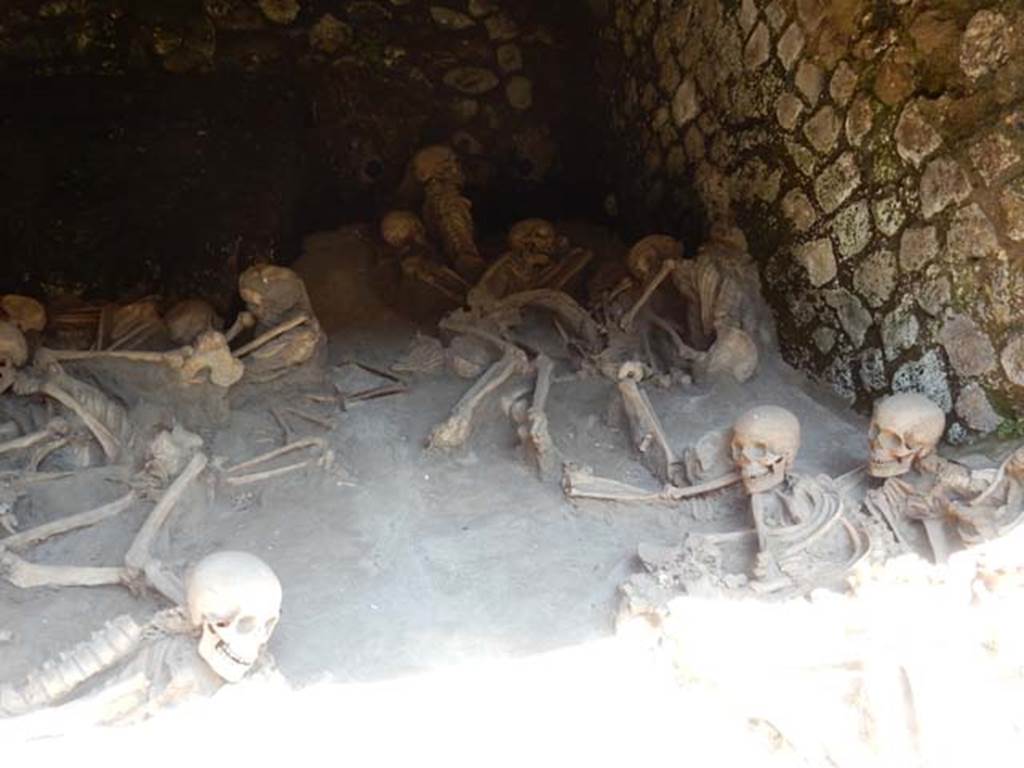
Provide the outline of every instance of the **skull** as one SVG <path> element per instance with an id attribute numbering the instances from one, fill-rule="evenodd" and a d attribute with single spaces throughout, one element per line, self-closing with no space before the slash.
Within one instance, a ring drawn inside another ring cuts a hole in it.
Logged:
<path id="1" fill-rule="evenodd" d="M 553 224 L 546 220 L 538 218 L 531 218 L 519 222 L 512 226 L 507 237 L 507 246 L 514 252 L 527 255 L 533 261 L 545 264 L 560 250 L 564 248 L 565 242 L 559 236 Z"/>
<path id="2" fill-rule="evenodd" d="M 308 299 L 303 282 L 293 270 L 275 265 L 257 265 L 246 270 L 239 276 L 239 292 L 249 311 L 261 324 L 272 325 L 282 322 L 292 313 L 309 310 Z"/>
<path id="3" fill-rule="evenodd" d="M 876 402 L 870 428 L 870 449 L 869 472 L 873 477 L 886 478 L 902 475 L 910 471 L 916 461 L 927 456 L 933 452 L 945 429 L 945 413 L 924 395 L 913 393 L 902 393 L 890 396 Z"/>
<path id="4" fill-rule="evenodd" d="M 117 308 L 111 318 L 110 336 L 112 340 L 117 340 L 143 326 L 158 327 L 164 323 L 158 312 L 156 300 L 152 299 L 144 299 Z"/>
<path id="5" fill-rule="evenodd" d="M 461 187 L 464 182 L 463 170 L 456 154 L 450 147 L 442 145 L 432 145 L 417 152 L 412 161 L 412 170 L 417 181 L 422 184 L 426 184 L 431 181 L 437 181 L 448 182 Z"/>
<path id="6" fill-rule="evenodd" d="M 22 332 L 41 331 L 46 327 L 47 318 L 45 309 L 41 303 L 30 297 L 12 294 L 0 297 L 0 319 L 4 319 L 5 314 L 8 320 L 16 325 Z"/>
<path id="7" fill-rule="evenodd" d="M 176 344 L 185 345 L 192 344 L 199 335 L 210 330 L 221 330 L 222 322 L 211 305 L 202 299 L 186 299 L 175 304 L 166 314 L 164 319 L 166 323 L 170 337 Z"/>
<path id="8" fill-rule="evenodd" d="M 18 326 L 11 322 L 0 320 L 0 394 L 6 391 L 14 382 L 15 369 L 24 365 L 28 359 L 28 346 L 24 337 Z"/>
<path id="9" fill-rule="evenodd" d="M 383 241 L 401 253 L 405 253 L 416 247 L 426 245 L 426 234 L 424 226 L 420 218 L 413 212 L 402 210 L 389 211 L 380 221 L 380 234 Z"/>
<path id="10" fill-rule="evenodd" d="M 627 267 L 632 275 L 641 282 L 645 282 L 655 275 L 661 263 L 669 259 L 681 260 L 683 255 L 683 247 L 679 241 L 667 235 L 649 235 L 636 243 L 630 250 L 626 258 Z"/>
<path id="11" fill-rule="evenodd" d="M 187 578 L 186 597 L 188 616 L 193 626 L 202 630 L 197 652 L 220 677 L 230 682 L 240 681 L 258 660 L 279 619 L 282 595 L 281 584 L 269 565 L 255 555 L 234 551 L 219 551 L 206 556 L 193 567 Z"/>
<path id="12" fill-rule="evenodd" d="M 800 445 L 800 426 L 797 417 L 791 412 L 781 407 L 768 405 L 756 407 L 743 414 L 734 424 L 731 445 L 732 457 L 741 474 L 743 485 L 749 494 L 765 492 L 782 483 L 793 464 Z"/>

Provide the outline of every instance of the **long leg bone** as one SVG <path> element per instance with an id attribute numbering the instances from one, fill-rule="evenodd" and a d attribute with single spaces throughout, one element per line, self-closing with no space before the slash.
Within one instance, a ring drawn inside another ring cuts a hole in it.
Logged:
<path id="1" fill-rule="evenodd" d="M 284 475 L 307 467 L 315 461 L 323 461 L 323 457 L 329 456 L 324 440 L 317 438 L 305 438 L 291 443 L 224 470 L 223 475 L 223 480 L 227 485 L 234 486 L 246 485 Z M 302 461 L 266 470 L 248 471 L 286 455 L 306 449 L 315 449 L 320 453 L 321 459 L 308 458 Z"/>
<path id="2" fill-rule="evenodd" d="M 428 440 L 428 449 L 450 450 L 463 446 L 468 439 L 474 426 L 474 418 L 485 400 L 510 378 L 516 374 L 524 373 L 528 367 L 525 354 L 521 350 L 510 346 L 499 360 L 490 367 L 459 400 L 446 420 L 434 428 Z"/>
<path id="3" fill-rule="evenodd" d="M 660 422 L 647 396 L 638 385 L 643 373 L 638 363 L 626 363 L 620 369 L 618 386 L 629 422 L 634 444 L 641 456 L 642 463 L 661 481 L 667 483 L 675 483 L 677 471 L 677 462 Z"/>
<path id="4" fill-rule="evenodd" d="M 62 419 L 53 419 L 43 429 L 5 442 L 0 444 L 0 454 L 32 447 L 56 436 L 62 436 L 66 434 L 69 428 L 67 422 Z"/>
<path id="5" fill-rule="evenodd" d="M 237 358 L 241 358 L 256 350 L 282 335 L 295 328 L 310 321 L 309 315 L 304 314 L 300 314 L 263 333 L 248 343 L 233 352 Z"/>
<path id="6" fill-rule="evenodd" d="M 205 468 L 208 460 L 205 454 L 197 452 L 176 479 L 169 486 L 155 506 L 134 539 L 125 556 L 125 564 L 132 572 L 142 572 L 151 556 L 152 544 L 161 528 L 164 524 L 180 498 L 191 483 Z"/>
<path id="7" fill-rule="evenodd" d="M 593 318 L 569 295 L 561 291 L 546 289 L 536 289 L 513 294 L 487 308 L 486 315 L 500 315 L 511 310 L 516 310 L 531 306 L 547 309 L 564 322 L 570 329 L 584 340 L 591 349 L 598 349 L 601 345 L 601 329 Z"/>
<path id="8" fill-rule="evenodd" d="M 235 321 L 229 329 L 224 334 L 226 340 L 230 343 L 242 332 L 253 327 L 256 322 L 255 318 L 249 311 L 242 311 L 237 317 Z"/>
<path id="9" fill-rule="evenodd" d="M 121 585 L 128 582 L 128 569 L 121 567 L 91 567 L 33 564 L 10 552 L 0 550 L 0 573 L 13 585 L 22 588 L 51 587 Z"/>
<path id="10" fill-rule="evenodd" d="M 676 262 L 672 259 L 667 259 L 661 263 L 657 273 L 649 280 L 640 296 L 630 309 L 624 314 L 620 322 L 621 328 L 628 332 L 631 328 L 636 316 L 664 280 L 668 278 L 676 267 Z"/>
<path id="11" fill-rule="evenodd" d="M 588 471 L 566 466 L 563 476 L 563 489 L 568 497 L 623 502 L 676 502 L 714 492 L 736 484 L 740 479 L 739 473 L 730 473 L 703 483 L 684 487 L 669 485 L 658 491 L 650 491 L 614 480 L 595 476 Z"/>
<path id="12" fill-rule="evenodd" d="M 531 405 L 526 412 L 524 444 L 528 458 L 535 467 L 543 480 L 550 477 L 554 471 L 558 462 L 558 453 L 549 432 L 546 411 L 546 403 L 551 387 L 554 364 L 548 357 L 541 355 L 535 359 L 536 381 Z"/>
<path id="13" fill-rule="evenodd" d="M 96 508 L 62 518 L 13 535 L 0 540 L 0 548 L 11 551 L 32 546 L 48 539 L 77 529 L 94 525 L 117 515 L 130 507 L 136 500 L 135 492 L 130 492 L 115 500 Z"/>

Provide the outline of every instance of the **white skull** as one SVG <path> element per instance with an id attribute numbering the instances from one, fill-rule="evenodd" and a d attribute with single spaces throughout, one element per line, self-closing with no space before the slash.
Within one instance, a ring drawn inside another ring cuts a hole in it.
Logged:
<path id="1" fill-rule="evenodd" d="M 383 241 L 400 252 L 406 252 L 416 246 L 422 246 L 426 244 L 426 235 L 425 228 L 419 216 L 410 211 L 400 210 L 393 210 L 384 215 L 380 223 L 380 234 Z"/>
<path id="2" fill-rule="evenodd" d="M 740 473 L 745 490 L 750 494 L 764 492 L 782 483 L 795 460 L 800 444 L 800 426 L 797 417 L 791 412 L 781 407 L 768 405 L 756 407 L 743 414 L 734 424 L 731 445 L 732 457 Z"/>
<path id="3" fill-rule="evenodd" d="M 869 440 L 870 449 L 869 472 L 873 477 L 886 478 L 902 475 L 910 471 L 916 461 L 929 455 L 934 451 L 945 429 L 945 414 L 937 405 L 923 395 L 914 393 L 901 393 L 884 398 L 876 403 L 870 427 Z"/>
<path id="4" fill-rule="evenodd" d="M 240 681 L 258 660 L 279 619 L 282 595 L 281 584 L 269 565 L 255 555 L 233 551 L 221 551 L 208 555 L 197 563 L 188 575 L 186 590 L 187 611 L 193 626 L 201 628 L 202 633 L 198 649 L 199 654 L 220 677 L 230 682 Z"/>
<path id="5" fill-rule="evenodd" d="M 432 145 L 417 152 L 412 161 L 412 171 L 417 181 L 423 184 L 433 181 L 442 181 L 461 186 L 464 181 L 462 169 L 457 155 L 450 147 L 442 145 Z"/>
<path id="6" fill-rule="evenodd" d="M 644 283 L 654 276 L 663 262 L 668 259 L 680 260 L 683 256 L 683 245 L 677 240 L 669 236 L 656 234 L 647 236 L 638 241 L 629 251 L 626 258 L 627 267 L 634 278 Z"/>
<path id="7" fill-rule="evenodd" d="M 14 323 L 0 320 L 0 395 L 4 392 L 13 384 L 15 369 L 24 365 L 28 359 L 28 346 L 23 334 Z"/>
<path id="8" fill-rule="evenodd" d="M 533 218 L 517 222 L 510 230 L 507 239 L 507 244 L 511 251 L 548 256 L 554 256 L 563 244 L 553 224 L 545 219 Z"/>
<path id="9" fill-rule="evenodd" d="M 41 331 L 46 327 L 47 319 L 46 310 L 40 302 L 30 297 L 13 294 L 8 294 L 0 298 L 0 320 L 6 314 L 6 319 L 18 326 L 22 332 Z"/>

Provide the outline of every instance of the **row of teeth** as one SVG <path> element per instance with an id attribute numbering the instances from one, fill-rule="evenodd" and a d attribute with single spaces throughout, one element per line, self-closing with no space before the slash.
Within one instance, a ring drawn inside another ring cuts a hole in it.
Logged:
<path id="1" fill-rule="evenodd" d="M 223 640 L 221 640 L 216 647 L 217 651 L 221 653 L 235 663 L 244 666 L 251 666 L 252 661 L 245 660 L 233 654 Z"/>

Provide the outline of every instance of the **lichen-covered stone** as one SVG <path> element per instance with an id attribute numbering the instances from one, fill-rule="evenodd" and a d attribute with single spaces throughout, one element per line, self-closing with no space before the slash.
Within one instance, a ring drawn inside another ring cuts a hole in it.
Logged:
<path id="1" fill-rule="evenodd" d="M 952 295 L 951 285 L 947 277 L 941 276 L 926 281 L 917 291 L 917 301 L 922 310 L 934 317 L 939 316 L 950 302 Z"/>
<path id="2" fill-rule="evenodd" d="M 259 0 L 258 4 L 265 17 L 271 21 L 278 24 L 290 24 L 298 15 L 301 9 L 300 4 L 295 0 Z"/>
<path id="3" fill-rule="evenodd" d="M 863 305 L 858 297 L 843 288 L 826 291 L 825 296 L 826 303 L 835 310 L 839 323 L 856 348 L 862 347 L 868 328 L 872 325 L 872 315 Z"/>
<path id="4" fill-rule="evenodd" d="M 872 209 L 876 228 L 883 234 L 887 236 L 893 236 L 899 231 L 906 219 L 906 213 L 900 200 L 894 194 L 875 200 L 872 205 Z"/>
<path id="5" fill-rule="evenodd" d="M 795 78 L 795 84 L 806 100 L 809 105 L 813 107 L 818 101 L 824 86 L 824 73 L 820 66 L 805 58 L 798 66 Z"/>
<path id="6" fill-rule="evenodd" d="M 840 107 L 847 106 L 855 93 L 858 78 L 855 70 L 845 60 L 840 62 L 833 73 L 829 87 L 830 94 L 834 102 Z"/>
<path id="7" fill-rule="evenodd" d="M 965 421 L 968 427 L 983 434 L 989 433 L 998 428 L 1002 420 L 998 413 L 993 408 L 983 388 L 974 381 L 963 387 L 957 399 L 955 408 L 957 415 Z"/>
<path id="8" fill-rule="evenodd" d="M 921 178 L 920 187 L 921 212 L 925 219 L 930 219 L 953 204 L 958 204 L 967 199 L 971 192 L 970 182 L 959 163 L 948 157 L 933 159 L 928 163 Z"/>
<path id="9" fill-rule="evenodd" d="M 914 228 L 909 228 L 903 232 L 900 240 L 899 257 L 900 267 L 903 272 L 913 272 L 932 261 L 938 255 L 939 245 L 937 231 L 933 225 Z"/>
<path id="10" fill-rule="evenodd" d="M 496 53 L 496 59 L 500 70 L 504 73 L 509 73 L 519 71 L 523 65 L 523 61 L 521 49 L 516 44 L 508 43 L 498 47 Z"/>
<path id="11" fill-rule="evenodd" d="M 896 140 L 897 152 L 903 160 L 912 164 L 916 167 L 920 167 L 921 163 L 941 146 L 941 137 L 922 115 L 919 105 L 915 101 L 904 108 L 897 123 L 894 135 Z"/>
<path id="12" fill-rule="evenodd" d="M 813 340 L 819 351 L 823 354 L 829 353 L 835 345 L 837 338 L 836 330 L 827 326 L 819 326 L 812 334 Z"/>
<path id="13" fill-rule="evenodd" d="M 825 213 L 832 213 L 849 198 L 860 185 L 861 181 L 861 175 L 854 156 L 852 152 L 847 152 L 842 155 L 831 165 L 825 168 L 815 181 L 815 194 L 819 204 Z"/>
<path id="14" fill-rule="evenodd" d="M 1008 55 L 1010 27 L 1005 17 L 996 11 L 981 10 L 972 17 L 962 38 L 959 59 L 962 70 L 972 79 L 977 79 L 992 71 L 1005 61 Z"/>
<path id="15" fill-rule="evenodd" d="M 311 47 L 321 52 L 331 54 L 343 49 L 352 43 L 354 34 L 351 26 L 328 13 L 321 17 L 310 30 L 309 37 Z"/>
<path id="16" fill-rule="evenodd" d="M 890 298 L 895 287 L 896 279 L 896 267 L 894 255 L 888 249 L 882 249 L 872 253 L 861 261 L 854 274 L 854 287 L 857 293 L 871 306 L 877 308 L 885 304 Z"/>
<path id="17" fill-rule="evenodd" d="M 863 251 L 870 241 L 872 236 L 871 219 L 869 208 L 866 202 L 862 200 L 854 203 L 842 209 L 833 219 L 832 229 L 840 254 L 846 257 L 851 257 Z"/>
<path id="18" fill-rule="evenodd" d="M 794 22 L 787 29 L 783 34 L 778 43 L 777 54 L 780 61 L 787 72 L 790 71 L 803 50 L 805 42 L 805 37 L 803 32 L 798 23 Z"/>
<path id="19" fill-rule="evenodd" d="M 435 23 L 443 29 L 456 30 L 463 30 L 473 26 L 477 23 L 469 16 L 453 9 L 443 6 L 432 6 L 430 9 L 430 14 Z"/>
<path id="20" fill-rule="evenodd" d="M 1007 237 L 1012 240 L 1018 242 L 1024 241 L 1024 176 L 1022 178 L 1004 188 L 1000 196 L 1000 203 L 1005 223 L 1005 232 Z"/>
<path id="21" fill-rule="evenodd" d="M 786 140 L 786 149 L 797 168 L 803 175 L 809 178 L 814 178 L 816 169 L 818 165 L 818 159 L 814 152 L 798 141 L 792 140 Z"/>
<path id="22" fill-rule="evenodd" d="M 532 105 L 533 101 L 533 86 L 531 81 L 527 78 L 520 75 L 512 76 L 507 82 L 505 88 L 507 101 L 514 109 L 521 110 L 529 109 Z"/>
<path id="23" fill-rule="evenodd" d="M 969 150 L 969 155 L 972 163 L 986 185 L 989 186 L 1001 176 L 1020 163 L 1021 157 L 1013 142 L 1003 132 L 997 131 L 986 136 L 972 145 Z"/>
<path id="24" fill-rule="evenodd" d="M 799 187 L 789 191 L 782 200 L 782 211 L 797 232 L 804 232 L 811 228 L 817 220 L 817 215 L 811 202 L 805 193 Z"/>
<path id="25" fill-rule="evenodd" d="M 1011 337 L 1005 346 L 1000 356 L 1003 369 L 1011 382 L 1019 386 L 1024 386 L 1024 334 L 1018 332 Z"/>
<path id="26" fill-rule="evenodd" d="M 893 375 L 892 388 L 894 392 L 916 392 L 924 395 L 934 402 L 947 414 L 952 408 L 952 397 L 943 363 L 939 354 L 934 350 L 929 350 L 920 359 L 908 362 L 898 368 Z"/>
<path id="27" fill-rule="evenodd" d="M 499 80 L 496 74 L 488 68 L 465 66 L 455 68 L 447 72 L 444 77 L 445 84 L 454 89 L 469 95 L 481 95 L 490 91 L 498 86 Z"/>
<path id="28" fill-rule="evenodd" d="M 831 240 L 826 237 L 797 246 L 794 250 L 794 254 L 798 263 L 802 264 L 807 271 L 808 279 L 813 287 L 823 286 L 835 278 L 837 272 L 837 268 Z"/>
<path id="29" fill-rule="evenodd" d="M 485 19 L 484 25 L 490 39 L 496 41 L 505 41 L 513 39 L 517 37 L 519 33 L 518 26 L 514 20 L 504 13 L 498 13 Z"/>
<path id="30" fill-rule="evenodd" d="M 882 351 L 876 348 L 870 348 L 863 351 L 859 357 L 859 377 L 865 389 L 876 392 L 886 389 L 888 385 L 885 369 L 885 363 Z"/>
<path id="31" fill-rule="evenodd" d="M 954 214 L 947 234 L 946 247 L 947 256 L 955 262 L 966 262 L 997 259 L 1003 256 L 1004 252 L 1000 245 L 993 224 L 977 203 L 972 203 L 960 209 Z"/>
<path id="32" fill-rule="evenodd" d="M 769 28 L 762 22 L 757 25 L 747 42 L 744 51 L 744 63 L 747 69 L 754 70 L 761 68 L 769 59 L 771 42 Z"/>
<path id="33" fill-rule="evenodd" d="M 913 311 L 913 302 L 909 297 L 883 319 L 881 327 L 881 334 L 885 358 L 890 361 L 895 360 L 905 351 L 913 348 L 917 342 L 920 328 L 918 320 Z"/>
<path id="34" fill-rule="evenodd" d="M 681 82 L 672 99 L 672 117 L 676 126 L 681 128 L 696 117 L 700 111 L 698 100 L 696 82 L 691 75 Z"/>
<path id="35" fill-rule="evenodd" d="M 834 110 L 830 105 L 826 105 L 816 112 L 805 124 L 803 130 L 804 134 L 813 147 L 821 154 L 826 155 L 830 153 L 835 146 L 840 131 L 841 123 Z"/>
<path id="36" fill-rule="evenodd" d="M 786 92 L 781 95 L 777 101 L 776 106 L 776 117 L 780 126 L 787 131 L 791 131 L 795 129 L 801 113 L 805 107 L 798 97 L 790 93 Z"/>
<path id="37" fill-rule="evenodd" d="M 853 374 L 848 360 L 842 357 L 834 357 L 829 364 L 825 372 L 825 379 L 838 396 L 852 403 L 855 397 L 855 392 Z"/>
<path id="38" fill-rule="evenodd" d="M 846 133 L 848 141 L 855 147 L 859 147 L 865 136 L 872 130 L 874 118 L 874 103 L 870 96 L 862 94 L 856 98 L 851 106 L 846 119 Z"/>
<path id="39" fill-rule="evenodd" d="M 954 315 L 946 319 L 938 336 L 938 340 L 942 344 L 955 371 L 962 376 L 968 377 L 986 374 L 996 367 L 996 354 L 990 340 L 970 317 L 963 315 Z"/>

